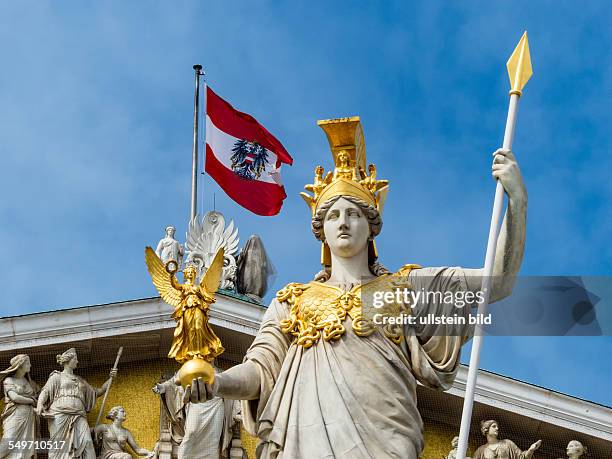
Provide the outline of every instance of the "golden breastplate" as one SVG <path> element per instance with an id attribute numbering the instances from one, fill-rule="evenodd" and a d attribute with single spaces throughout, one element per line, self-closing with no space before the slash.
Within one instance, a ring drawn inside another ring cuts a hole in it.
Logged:
<path id="1" fill-rule="evenodd" d="M 347 291 L 335 286 L 313 281 L 306 284 L 290 283 L 276 294 L 279 302 L 287 302 L 290 306 L 289 318 L 280 322 L 281 331 L 296 337 L 296 344 L 309 348 L 321 338 L 329 342 L 338 340 L 347 332 L 344 324 L 347 314 L 352 320 L 351 328 L 357 336 L 364 337 L 371 335 L 378 326 L 387 337 L 397 344 L 403 340 L 403 327 L 399 325 L 376 325 L 373 320 L 375 314 L 398 316 L 402 313 L 410 314 L 410 305 L 402 302 L 386 302 L 381 308 L 375 308 L 372 302 L 373 292 L 387 292 L 411 287 L 407 279 L 410 270 L 421 267 L 417 265 L 407 265 L 394 274 L 385 274 L 363 284 L 358 285 Z"/>

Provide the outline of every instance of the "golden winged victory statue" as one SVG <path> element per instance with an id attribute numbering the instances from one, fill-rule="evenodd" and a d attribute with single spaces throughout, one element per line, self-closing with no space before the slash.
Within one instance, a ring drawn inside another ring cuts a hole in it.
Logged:
<path id="1" fill-rule="evenodd" d="M 175 275 L 178 270 L 178 264 L 172 260 L 164 264 L 150 246 L 145 248 L 145 260 L 154 285 L 165 302 L 174 308 L 172 318 L 177 322 L 170 351 L 168 356 L 183 364 L 179 372 L 179 379 L 184 388 L 195 378 L 202 377 L 205 381 L 212 383 L 214 376 L 214 370 L 211 363 L 214 358 L 223 353 L 224 349 L 219 338 L 215 334 L 208 322 L 208 316 L 210 305 L 216 301 L 214 296 L 220 285 L 223 263 L 224 251 L 221 247 L 217 252 L 210 266 L 202 277 L 201 282 L 197 285 L 197 267 L 189 264 L 183 269 L 184 283 L 179 283 Z"/>

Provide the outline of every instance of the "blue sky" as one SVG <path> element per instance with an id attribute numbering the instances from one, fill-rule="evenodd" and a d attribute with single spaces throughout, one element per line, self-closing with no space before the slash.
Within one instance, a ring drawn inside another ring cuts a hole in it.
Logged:
<path id="1" fill-rule="evenodd" d="M 168 223 L 184 235 L 188 216 L 194 62 L 203 64 L 212 87 L 236 107 L 255 116 L 281 140 L 294 157 L 294 166 L 282 169 L 288 197 L 279 217 L 265 218 L 249 214 L 229 200 L 210 178 L 204 178 L 202 210 L 210 210 L 215 194 L 217 209 L 237 223 L 244 241 L 252 232 L 261 235 L 278 272 L 275 290 L 290 281 L 307 281 L 318 268 L 319 245 L 309 231 L 308 211 L 298 194 L 318 163 L 329 168 L 331 161 L 325 136 L 315 123 L 317 119 L 360 114 L 364 127 L 369 160 L 377 164 L 380 177 L 390 179 L 392 187 L 384 213 L 384 229 L 377 241 L 383 264 L 395 269 L 403 264 L 480 266 L 483 261 L 494 186 L 489 174 L 490 155 L 501 143 L 507 107 L 508 86 L 505 63 L 525 28 L 529 33 L 534 72 L 521 103 L 514 147 L 529 191 L 527 245 L 522 274 L 612 275 L 612 269 L 610 155 L 612 61 L 610 53 L 612 11 L 606 2 L 416 2 L 179 2 L 1 2 L 0 33 L 2 68 L 0 75 L 0 150 L 2 169 L 0 212 L 4 289 L 1 302 L 3 316 L 153 296 L 155 292 L 144 267 L 143 246 L 156 244 Z M 610 382 L 612 364 L 601 356 L 612 354 L 611 337 L 565 338 L 487 338 L 481 362 L 483 368 L 611 406 Z"/>

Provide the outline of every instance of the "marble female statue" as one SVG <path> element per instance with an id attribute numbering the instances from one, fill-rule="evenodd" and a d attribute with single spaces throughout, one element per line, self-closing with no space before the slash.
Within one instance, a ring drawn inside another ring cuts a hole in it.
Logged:
<path id="1" fill-rule="evenodd" d="M 487 439 L 487 443 L 479 447 L 472 456 L 473 459 L 528 459 L 532 457 L 534 452 L 541 446 L 541 439 L 534 443 L 525 451 L 521 451 L 519 447 L 513 442 L 507 439 L 499 440 L 499 425 L 495 420 L 481 421 L 481 432 Z"/>
<path id="2" fill-rule="evenodd" d="M 39 387 L 30 377 L 31 364 L 28 355 L 20 354 L 13 357 L 8 368 L 0 372 L 0 380 L 2 384 L 4 396 L 4 409 L 2 413 L 3 439 L 0 443 L 0 459 L 28 459 L 36 456 L 36 451 L 27 448 L 19 449 L 9 447 L 8 441 L 34 441 L 39 438 L 38 429 L 39 420 L 36 414 L 35 409 Z"/>
<path id="3" fill-rule="evenodd" d="M 232 438 L 233 414 L 233 400 L 225 400 L 219 397 L 215 397 L 203 403 L 189 403 L 183 404 L 184 393 L 182 387 L 176 384 L 178 373 L 174 377 L 153 387 L 153 391 L 161 396 L 163 405 L 167 411 L 175 417 L 184 419 L 184 432 L 178 450 L 178 459 L 188 459 L 196 457 L 200 459 L 218 459 L 221 453 L 226 458 Z M 180 393 L 181 404 L 177 403 L 179 398 L 172 394 Z M 215 372 L 219 373 L 219 369 L 215 367 Z"/>
<path id="4" fill-rule="evenodd" d="M 125 409 L 121 406 L 115 406 L 108 411 L 106 418 L 112 420 L 112 424 L 100 424 L 94 428 L 94 432 L 95 438 L 101 442 L 101 451 L 97 459 L 132 459 L 132 455 L 127 450 L 127 445 L 139 456 L 145 456 L 149 458 L 153 457 L 154 453 L 144 448 L 139 447 L 130 431 L 123 426 L 126 416 Z"/>
<path id="5" fill-rule="evenodd" d="M 184 398 L 184 392 L 183 388 L 175 383 L 178 377 L 177 372 L 172 375 L 164 374 L 161 381 L 153 386 L 152 391 L 160 397 L 161 407 L 170 434 L 171 440 L 175 445 L 180 445 L 185 434 L 185 414 L 183 398 Z"/>
<path id="6" fill-rule="evenodd" d="M 457 450 L 459 441 L 459 437 L 455 436 L 452 440 L 451 442 L 451 446 L 452 448 L 444 459 L 456 459 L 457 455 Z"/>
<path id="7" fill-rule="evenodd" d="M 448 292 L 479 291 L 481 269 L 441 268 L 424 268 L 411 264 L 402 267 L 393 275 L 379 263 L 374 239 L 382 229 L 382 207 L 388 186 L 365 177 L 365 148 L 359 119 L 355 117 L 319 122 L 328 137 L 336 166 L 335 174 L 318 175 L 325 185 L 312 196 L 302 193 L 311 210 L 313 234 L 322 244 L 322 271 L 311 282 L 290 284 L 280 290 L 263 317 L 259 331 L 243 362 L 219 374 L 211 385 L 197 378 L 186 389 L 186 396 L 193 401 L 201 401 L 214 396 L 242 400 L 242 414 L 245 428 L 259 437 L 258 456 L 264 458 L 378 458 L 397 457 L 417 459 L 423 448 L 423 425 L 416 403 L 417 381 L 430 388 L 445 390 L 452 385 L 459 365 L 460 349 L 469 334 L 468 329 L 452 330 L 445 325 L 402 326 L 378 325 L 373 321 L 372 311 L 360 295 L 364 291 L 394 291 L 395 285 L 408 286 L 415 290 L 441 290 Z M 509 198 L 509 205 L 498 243 L 494 271 L 500 281 L 494 283 L 491 298 L 497 300 L 511 293 L 513 276 L 518 270 L 522 259 L 525 233 L 526 193 L 514 155 L 505 149 L 494 153 L 493 176 L 500 180 Z M 449 313 L 467 316 L 469 309 L 437 301 L 435 296 L 429 303 L 391 305 L 394 312 L 412 311 L 413 315 Z"/>
<path id="8" fill-rule="evenodd" d="M 63 371 L 53 371 L 41 392 L 39 396 L 36 410 L 38 414 L 48 419 L 50 439 L 59 443 L 64 441 L 64 447 L 49 450 L 49 459 L 95 459 L 95 451 L 87 420 L 87 413 L 94 407 L 97 397 L 101 396 L 117 374 L 116 370 L 111 370 L 109 379 L 99 388 L 95 388 L 90 385 L 82 378 L 74 374 L 78 361 L 76 350 L 72 348 L 56 356 L 57 363 L 63 366 Z"/>
<path id="9" fill-rule="evenodd" d="M 567 445 L 566 452 L 568 459 L 578 459 L 582 456 L 587 453 L 587 448 L 579 441 L 575 440 L 571 440 Z"/>
<path id="10" fill-rule="evenodd" d="M 177 263 L 177 267 L 181 264 L 182 258 L 184 254 L 184 250 L 180 243 L 174 238 L 175 232 L 174 226 L 168 226 L 165 230 L 165 237 L 159 241 L 155 252 L 162 261 L 164 265 L 170 261 Z"/>

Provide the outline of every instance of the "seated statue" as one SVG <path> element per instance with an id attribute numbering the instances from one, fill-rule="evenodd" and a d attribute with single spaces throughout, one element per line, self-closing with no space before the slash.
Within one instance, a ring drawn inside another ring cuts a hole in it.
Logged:
<path id="1" fill-rule="evenodd" d="M 106 418 L 113 421 L 112 424 L 100 424 L 94 428 L 94 436 L 101 444 L 101 451 L 98 457 L 100 459 L 132 459 L 132 455 L 127 452 L 127 444 L 139 456 L 145 456 L 148 458 L 152 458 L 154 454 L 153 452 L 138 446 L 129 430 L 122 426 L 126 416 L 125 409 L 121 406 L 115 406 L 108 411 Z"/>
<path id="2" fill-rule="evenodd" d="M 508 439 L 498 440 L 499 430 L 498 421 L 492 420 L 487 421 L 481 421 L 481 432 L 487 439 L 487 443 L 479 447 L 473 455 L 473 459 L 527 459 L 531 458 L 533 454 L 541 445 L 541 439 L 534 443 L 525 451 L 521 451 L 515 443 Z"/>

